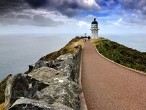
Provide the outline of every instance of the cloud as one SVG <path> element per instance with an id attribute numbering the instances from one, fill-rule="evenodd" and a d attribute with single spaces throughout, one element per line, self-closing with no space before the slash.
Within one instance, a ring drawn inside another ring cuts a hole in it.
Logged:
<path id="1" fill-rule="evenodd" d="M 97 2 L 100 6 L 102 10 L 98 12 L 98 14 L 97 15 L 104 19 L 108 17 L 110 21 L 111 23 L 112 21 L 112 24 L 119 26 L 125 25 L 126 28 L 126 25 L 133 26 L 145 25 L 146 23 L 146 0 L 105 0 L 107 1 L 103 0 L 96 0 Z M 103 17 L 102 14 L 103 12 L 106 12 Z M 122 21 L 118 21 L 120 20 L 121 17 L 122 19 Z M 114 16 L 114 20 L 113 18 L 112 16 Z"/>
<path id="2" fill-rule="evenodd" d="M 137 11 L 138 10 L 142 12 L 142 14 L 146 15 L 146 0 L 120 0 L 120 2 L 124 9 L 130 9 L 134 11 Z"/>
<path id="3" fill-rule="evenodd" d="M 7 13 L 11 11 L 20 11 L 25 9 L 28 8 L 40 9 L 40 8 L 48 10 L 48 11 L 55 10 L 59 12 L 64 15 L 71 17 L 75 16 L 78 12 L 88 10 L 96 10 L 94 9 L 98 10 L 100 7 L 96 2 L 95 0 L 12 0 L 14 1 L 10 0 L 0 0 L 0 5 L 1 9 L 0 13 Z"/>
<path id="4" fill-rule="evenodd" d="M 90 28 L 90 24 L 84 21 L 79 21 L 77 25 L 81 28 Z"/>
<path id="5" fill-rule="evenodd" d="M 123 23 L 123 18 L 118 19 L 116 22 L 112 23 L 117 26 L 121 25 L 122 21 Z"/>
<path id="6" fill-rule="evenodd" d="M 143 7 L 145 5 L 146 1 L 142 0 L 120 0 L 121 5 L 125 8 L 128 9 L 139 9 Z"/>
<path id="7" fill-rule="evenodd" d="M 97 4 L 98 3 L 102 10 L 109 9 L 113 9 L 119 5 L 119 0 L 96 0 Z"/>
<path id="8" fill-rule="evenodd" d="M 64 21 L 62 19 L 61 21 L 57 18 L 65 18 L 62 16 L 66 16 L 69 17 L 68 19 L 77 15 L 81 13 L 82 12 L 97 10 L 101 9 L 100 8 L 100 7 L 96 2 L 95 0 L 0 0 L 0 24 L 7 25 L 28 25 L 48 26 L 55 26 L 63 24 Z M 57 16 L 53 18 L 48 17 L 51 16 Z M 54 13 L 48 13 L 50 12 L 56 12 Z"/>
<path id="9" fill-rule="evenodd" d="M 23 14 L 20 14 L 16 15 L 16 18 L 19 19 L 31 19 L 31 17 L 27 15 Z"/>
<path id="10" fill-rule="evenodd" d="M 146 25 L 146 15 L 142 15 L 144 14 L 139 10 L 135 10 L 134 12 L 130 13 L 124 13 L 123 15 L 125 22 L 130 23 L 134 25 Z"/>
<path id="11" fill-rule="evenodd" d="M 32 6 L 32 7 L 37 8 L 43 6 L 47 3 L 47 0 L 26 0 L 26 2 Z"/>
<path id="12" fill-rule="evenodd" d="M 25 10 L 21 12 L 15 12 L 9 13 L 6 15 L 1 16 L 0 19 L 0 24 L 3 25 L 27 25 L 42 26 L 46 26 L 51 27 L 58 26 L 64 24 L 64 22 L 62 21 L 50 19 L 52 18 L 48 17 L 50 16 L 48 15 L 52 13 L 46 13 L 44 11 L 28 10 L 30 9 L 26 10 Z"/>
<path id="13" fill-rule="evenodd" d="M 79 21 L 84 21 L 89 23 L 93 18 L 83 19 L 87 16 L 93 14 L 93 16 L 102 20 L 106 21 L 107 19 L 110 20 L 117 20 L 112 22 L 117 22 L 120 18 L 123 18 L 122 22 L 128 22 L 136 24 L 145 24 L 146 22 L 146 0 L 0 0 L 0 24 L 7 25 L 25 25 L 46 26 L 58 26 L 70 21 L 72 18 L 77 19 L 79 19 Z M 80 25 L 84 24 L 83 22 L 79 22 Z M 82 17 L 81 19 L 79 18 Z"/>
<path id="14" fill-rule="evenodd" d="M 54 26 L 52 27 L 57 26 L 63 24 L 63 22 L 59 21 L 55 21 L 49 18 L 45 18 L 45 17 L 40 15 L 36 15 L 34 16 L 33 17 L 34 25 L 41 26 Z"/>
<path id="15" fill-rule="evenodd" d="M 120 5 L 122 12 L 121 10 L 121 15 L 120 15 L 123 19 L 124 22 L 128 24 L 126 25 L 133 26 L 141 26 L 146 24 L 146 0 L 119 0 Z"/>
<path id="16" fill-rule="evenodd" d="M 15 12 L 20 11 L 23 9 L 29 8 L 27 3 L 26 3 L 22 0 L 0 0 L 0 14 L 6 14 L 11 12 L 11 11 Z"/>
<path id="17" fill-rule="evenodd" d="M 29 5 L 33 7 L 31 8 L 44 8 L 50 10 L 55 10 L 63 14 L 64 15 L 69 16 L 67 17 L 72 17 L 76 15 L 77 14 L 79 13 L 77 12 L 88 10 L 96 10 L 94 9 L 98 10 L 100 7 L 96 2 L 95 0 L 41 0 L 43 1 L 38 0 L 35 1 L 40 1 L 39 2 L 37 2 L 38 6 L 37 6 L 35 2 L 34 3 L 35 0 L 31 0 L 27 0 Z"/>

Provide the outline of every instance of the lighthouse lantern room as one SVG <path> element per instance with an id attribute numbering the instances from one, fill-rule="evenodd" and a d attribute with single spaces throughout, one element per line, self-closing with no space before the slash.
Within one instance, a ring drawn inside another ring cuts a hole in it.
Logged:
<path id="1" fill-rule="evenodd" d="M 95 17 L 93 22 L 92 20 L 91 27 L 92 39 L 97 39 L 98 37 L 98 29 L 99 31 L 98 26 L 98 21 L 97 23 L 96 19 Z"/>

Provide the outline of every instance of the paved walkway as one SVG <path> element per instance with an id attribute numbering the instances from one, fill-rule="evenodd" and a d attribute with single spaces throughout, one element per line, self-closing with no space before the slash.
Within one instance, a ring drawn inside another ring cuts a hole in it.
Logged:
<path id="1" fill-rule="evenodd" d="M 88 108 L 88 110 L 146 110 L 146 76 L 134 72 L 117 65 L 107 60 L 99 55 L 96 51 L 94 46 L 88 41 L 86 41 L 86 43 L 85 47 L 83 51 L 82 70 L 82 85 L 85 98 Z"/>

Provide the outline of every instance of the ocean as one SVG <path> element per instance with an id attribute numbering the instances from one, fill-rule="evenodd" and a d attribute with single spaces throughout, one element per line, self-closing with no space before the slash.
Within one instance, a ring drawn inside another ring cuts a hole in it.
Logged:
<path id="1" fill-rule="evenodd" d="M 12 74 L 22 73 L 28 70 L 28 65 L 33 64 L 37 61 L 43 56 L 54 51 L 56 51 L 65 46 L 71 39 L 75 37 L 75 35 L 31 35 L 0 35 L 0 81 L 6 77 L 7 75 Z M 120 35 L 111 34 L 108 34 L 104 35 L 100 35 L 98 36 L 102 36 L 111 40 L 119 43 L 134 49 L 136 49 L 142 52 L 146 52 L 146 34 L 127 34 L 123 35 L 119 34 Z"/>
<path id="2" fill-rule="evenodd" d="M 113 34 L 101 35 L 104 36 L 106 38 L 119 43 L 131 48 L 135 49 L 141 52 L 146 52 L 146 33 L 144 34 L 136 33 L 138 34 L 129 33 L 127 34 Z"/>
<path id="3" fill-rule="evenodd" d="M 6 77 L 7 75 L 12 74 L 22 73 L 28 70 L 28 65 L 33 64 L 37 61 L 43 56 L 54 51 L 56 51 L 65 46 L 74 36 L 60 35 L 53 36 L 43 35 L 1 35 L 0 38 L 0 81 Z"/>

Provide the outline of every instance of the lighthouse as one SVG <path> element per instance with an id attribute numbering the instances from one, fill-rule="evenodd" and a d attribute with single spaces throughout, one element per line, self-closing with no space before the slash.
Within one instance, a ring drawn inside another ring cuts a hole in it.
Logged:
<path id="1" fill-rule="evenodd" d="M 97 23 L 96 19 L 95 17 L 93 22 L 92 20 L 91 27 L 92 39 L 97 39 L 98 37 L 98 29 L 99 31 L 98 26 L 98 21 Z"/>

